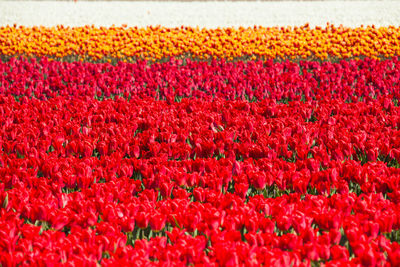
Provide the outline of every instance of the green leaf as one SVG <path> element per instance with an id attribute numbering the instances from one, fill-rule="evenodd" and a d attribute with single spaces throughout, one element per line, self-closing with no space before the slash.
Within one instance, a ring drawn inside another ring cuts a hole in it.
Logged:
<path id="1" fill-rule="evenodd" d="M 8 205 L 9 200 L 8 195 L 8 193 L 6 193 L 6 196 L 3 202 L 3 208 L 6 209 Z"/>
<path id="2" fill-rule="evenodd" d="M 175 216 L 172 216 L 177 227 L 182 230 L 182 229 L 176 219 Z"/>

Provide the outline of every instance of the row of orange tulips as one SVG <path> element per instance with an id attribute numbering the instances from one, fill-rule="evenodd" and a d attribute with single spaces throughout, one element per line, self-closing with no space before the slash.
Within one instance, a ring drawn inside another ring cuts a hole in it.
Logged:
<path id="1" fill-rule="evenodd" d="M 312 28 L 307 25 L 299 27 L 279 27 L 267 28 L 263 27 L 202 29 L 189 27 L 169 28 L 159 26 L 143 28 L 131 27 L 96 27 L 92 26 L 76 27 L 36 27 L 12 26 L 0 27 L 0 54 L 8 56 L 18 55 L 37 56 L 46 56 L 59 58 L 76 57 L 83 60 L 103 60 L 113 58 L 126 61 L 138 59 L 157 60 L 172 56 L 176 57 L 183 56 L 201 59 L 218 58 L 225 58 L 229 60 L 240 59 L 253 59 L 257 58 L 266 59 L 300 59 L 311 58 L 323 60 L 335 58 L 359 58 L 364 56 L 374 58 L 384 57 L 385 58 L 400 55 L 400 27 L 378 27 L 371 26 L 354 28 L 338 27 L 329 24 L 325 27 L 318 27 Z"/>

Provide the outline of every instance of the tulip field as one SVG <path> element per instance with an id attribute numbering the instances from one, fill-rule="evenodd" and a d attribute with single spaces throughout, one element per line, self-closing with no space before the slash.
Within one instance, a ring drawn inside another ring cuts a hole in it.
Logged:
<path id="1" fill-rule="evenodd" d="M 300 26 L 296 27 L 206 28 L 153 26 L 145 28 L 136 27 L 0 26 L 0 266 L 334 266 L 400 266 L 400 27 L 361 26 L 352 28 L 329 24 L 325 27 Z"/>

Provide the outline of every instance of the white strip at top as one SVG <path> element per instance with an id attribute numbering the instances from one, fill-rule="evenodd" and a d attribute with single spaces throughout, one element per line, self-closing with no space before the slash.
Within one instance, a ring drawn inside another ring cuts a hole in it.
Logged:
<path id="1" fill-rule="evenodd" d="M 250 2 L 180 2 L 171 1 L 165 2 L 152 1 L 148 2 L 104 1 L 77 2 L 49 1 L 0 1 L 0 26 L 12 25 L 14 24 L 28 26 L 53 26 L 57 25 L 72 26 L 80 26 L 89 25 L 109 27 L 113 25 L 118 26 L 122 25 L 143 27 L 160 25 L 167 27 L 176 27 L 185 26 L 213 28 L 220 27 L 242 27 L 263 26 L 267 27 L 280 26 L 301 26 L 307 23 L 312 27 L 317 26 L 324 26 L 328 23 L 338 26 L 357 27 L 363 25 L 387 26 L 392 25 L 396 27 L 400 26 L 400 1 L 314 1 L 306 2 L 300 1 Z"/>

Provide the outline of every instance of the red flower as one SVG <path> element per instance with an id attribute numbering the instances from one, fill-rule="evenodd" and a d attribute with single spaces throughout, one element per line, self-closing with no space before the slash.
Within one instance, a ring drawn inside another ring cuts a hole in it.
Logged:
<path id="1" fill-rule="evenodd" d="M 171 183 L 163 182 L 165 183 L 162 183 L 160 187 L 160 191 L 161 195 L 165 198 L 169 198 L 171 196 L 174 185 Z"/>
<path id="2" fill-rule="evenodd" d="M 333 260 L 348 260 L 349 258 L 349 253 L 347 249 L 345 247 L 337 245 L 335 245 L 331 247 L 331 255 Z"/>
<path id="3" fill-rule="evenodd" d="M 152 230 L 157 232 L 163 229 L 165 225 L 166 221 L 166 216 L 162 214 L 158 213 L 154 213 L 156 214 L 152 214 L 152 215 L 150 218 L 149 223 Z"/>
<path id="4" fill-rule="evenodd" d="M 144 229 L 147 228 L 149 221 L 149 214 L 148 214 L 144 212 L 140 212 L 136 214 L 135 219 L 136 225 L 140 228 Z"/>

